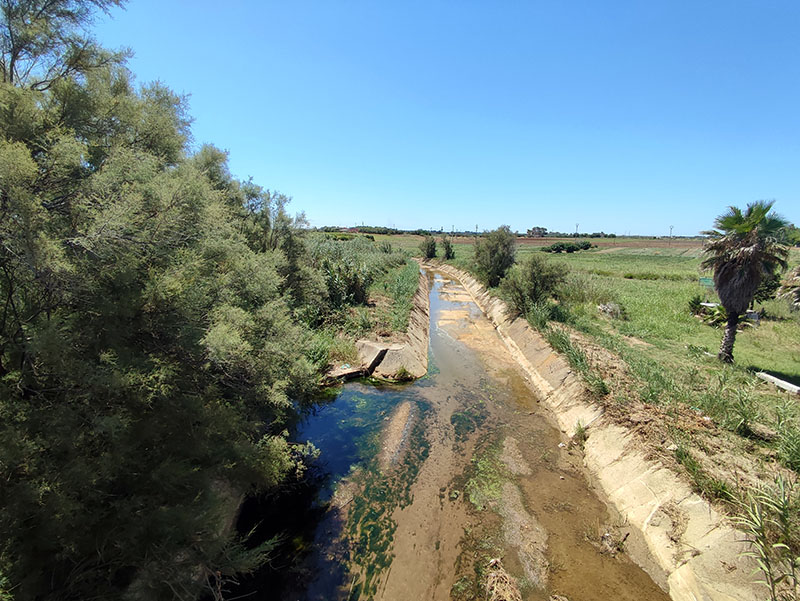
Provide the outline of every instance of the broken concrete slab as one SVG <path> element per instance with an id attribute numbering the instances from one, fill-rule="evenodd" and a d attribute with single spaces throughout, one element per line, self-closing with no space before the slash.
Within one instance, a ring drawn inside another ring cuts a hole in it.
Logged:
<path id="1" fill-rule="evenodd" d="M 427 361 L 421 361 L 418 353 L 408 344 L 395 344 L 388 348 L 383 359 L 373 372 L 373 376 L 384 379 L 392 379 L 396 380 L 413 379 L 424 376 L 427 372 Z"/>
<path id="2" fill-rule="evenodd" d="M 383 359 L 389 347 L 388 345 L 366 339 L 361 339 L 356 342 L 356 346 L 363 369 L 370 375 Z"/>

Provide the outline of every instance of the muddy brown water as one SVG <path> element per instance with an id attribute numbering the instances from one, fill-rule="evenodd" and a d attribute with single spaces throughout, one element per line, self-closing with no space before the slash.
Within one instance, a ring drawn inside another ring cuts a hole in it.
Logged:
<path id="1" fill-rule="evenodd" d="M 303 586 L 283 596 L 288 599 L 462 600 L 487 598 L 485 585 L 492 559 L 499 559 L 526 600 L 546 600 L 557 594 L 572 601 L 665 600 L 670 598 L 624 554 L 626 524 L 602 503 L 589 483 L 583 467 L 580 446 L 556 428 L 491 325 L 460 284 L 440 274 L 428 272 L 431 285 L 430 373 L 425 379 L 403 387 L 373 387 L 366 383 L 347 384 L 336 402 L 303 432 L 322 449 L 337 456 L 339 473 L 325 517 L 317 528 Z M 347 447 L 361 450 L 347 455 Z"/>

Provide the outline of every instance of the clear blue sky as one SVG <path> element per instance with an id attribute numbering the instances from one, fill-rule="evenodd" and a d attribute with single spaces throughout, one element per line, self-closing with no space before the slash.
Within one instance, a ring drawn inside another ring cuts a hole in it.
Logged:
<path id="1" fill-rule="evenodd" d="M 775 198 L 777 211 L 800 225 L 800 1 L 612 1 L 486 2 L 282 1 L 131 0 L 126 8 L 96 22 L 95 34 L 107 47 L 129 46 L 136 54 L 129 64 L 141 83 L 158 79 L 177 92 L 189 94 L 195 144 L 211 143 L 229 152 L 232 173 L 293 197 L 292 211 L 304 210 L 313 225 L 371 224 L 403 228 L 490 229 L 506 223 L 520 232 L 536 224 L 559 231 L 589 231 L 665 235 L 673 224 L 675 235 L 691 235 L 708 228 L 727 205 Z"/>

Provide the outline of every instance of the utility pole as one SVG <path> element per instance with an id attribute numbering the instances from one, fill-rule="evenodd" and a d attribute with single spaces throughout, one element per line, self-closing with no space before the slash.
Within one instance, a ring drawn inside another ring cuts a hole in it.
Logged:
<path id="1" fill-rule="evenodd" d="M 578 235 L 578 231 L 579 225 L 580 224 L 576 223 L 575 236 L 577 237 Z"/>
<path id="2" fill-rule="evenodd" d="M 671 246 L 672 238 L 673 237 L 672 235 L 674 226 L 672 225 L 669 226 L 670 230 L 670 233 L 669 246 Z"/>

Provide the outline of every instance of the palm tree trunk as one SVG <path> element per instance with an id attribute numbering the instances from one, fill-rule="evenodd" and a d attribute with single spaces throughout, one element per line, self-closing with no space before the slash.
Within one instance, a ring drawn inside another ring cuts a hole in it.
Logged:
<path id="1" fill-rule="evenodd" d="M 733 363 L 733 349 L 737 328 L 739 321 L 739 313 L 729 313 L 722 341 L 718 355 L 718 358 L 722 361 L 728 363 Z"/>

